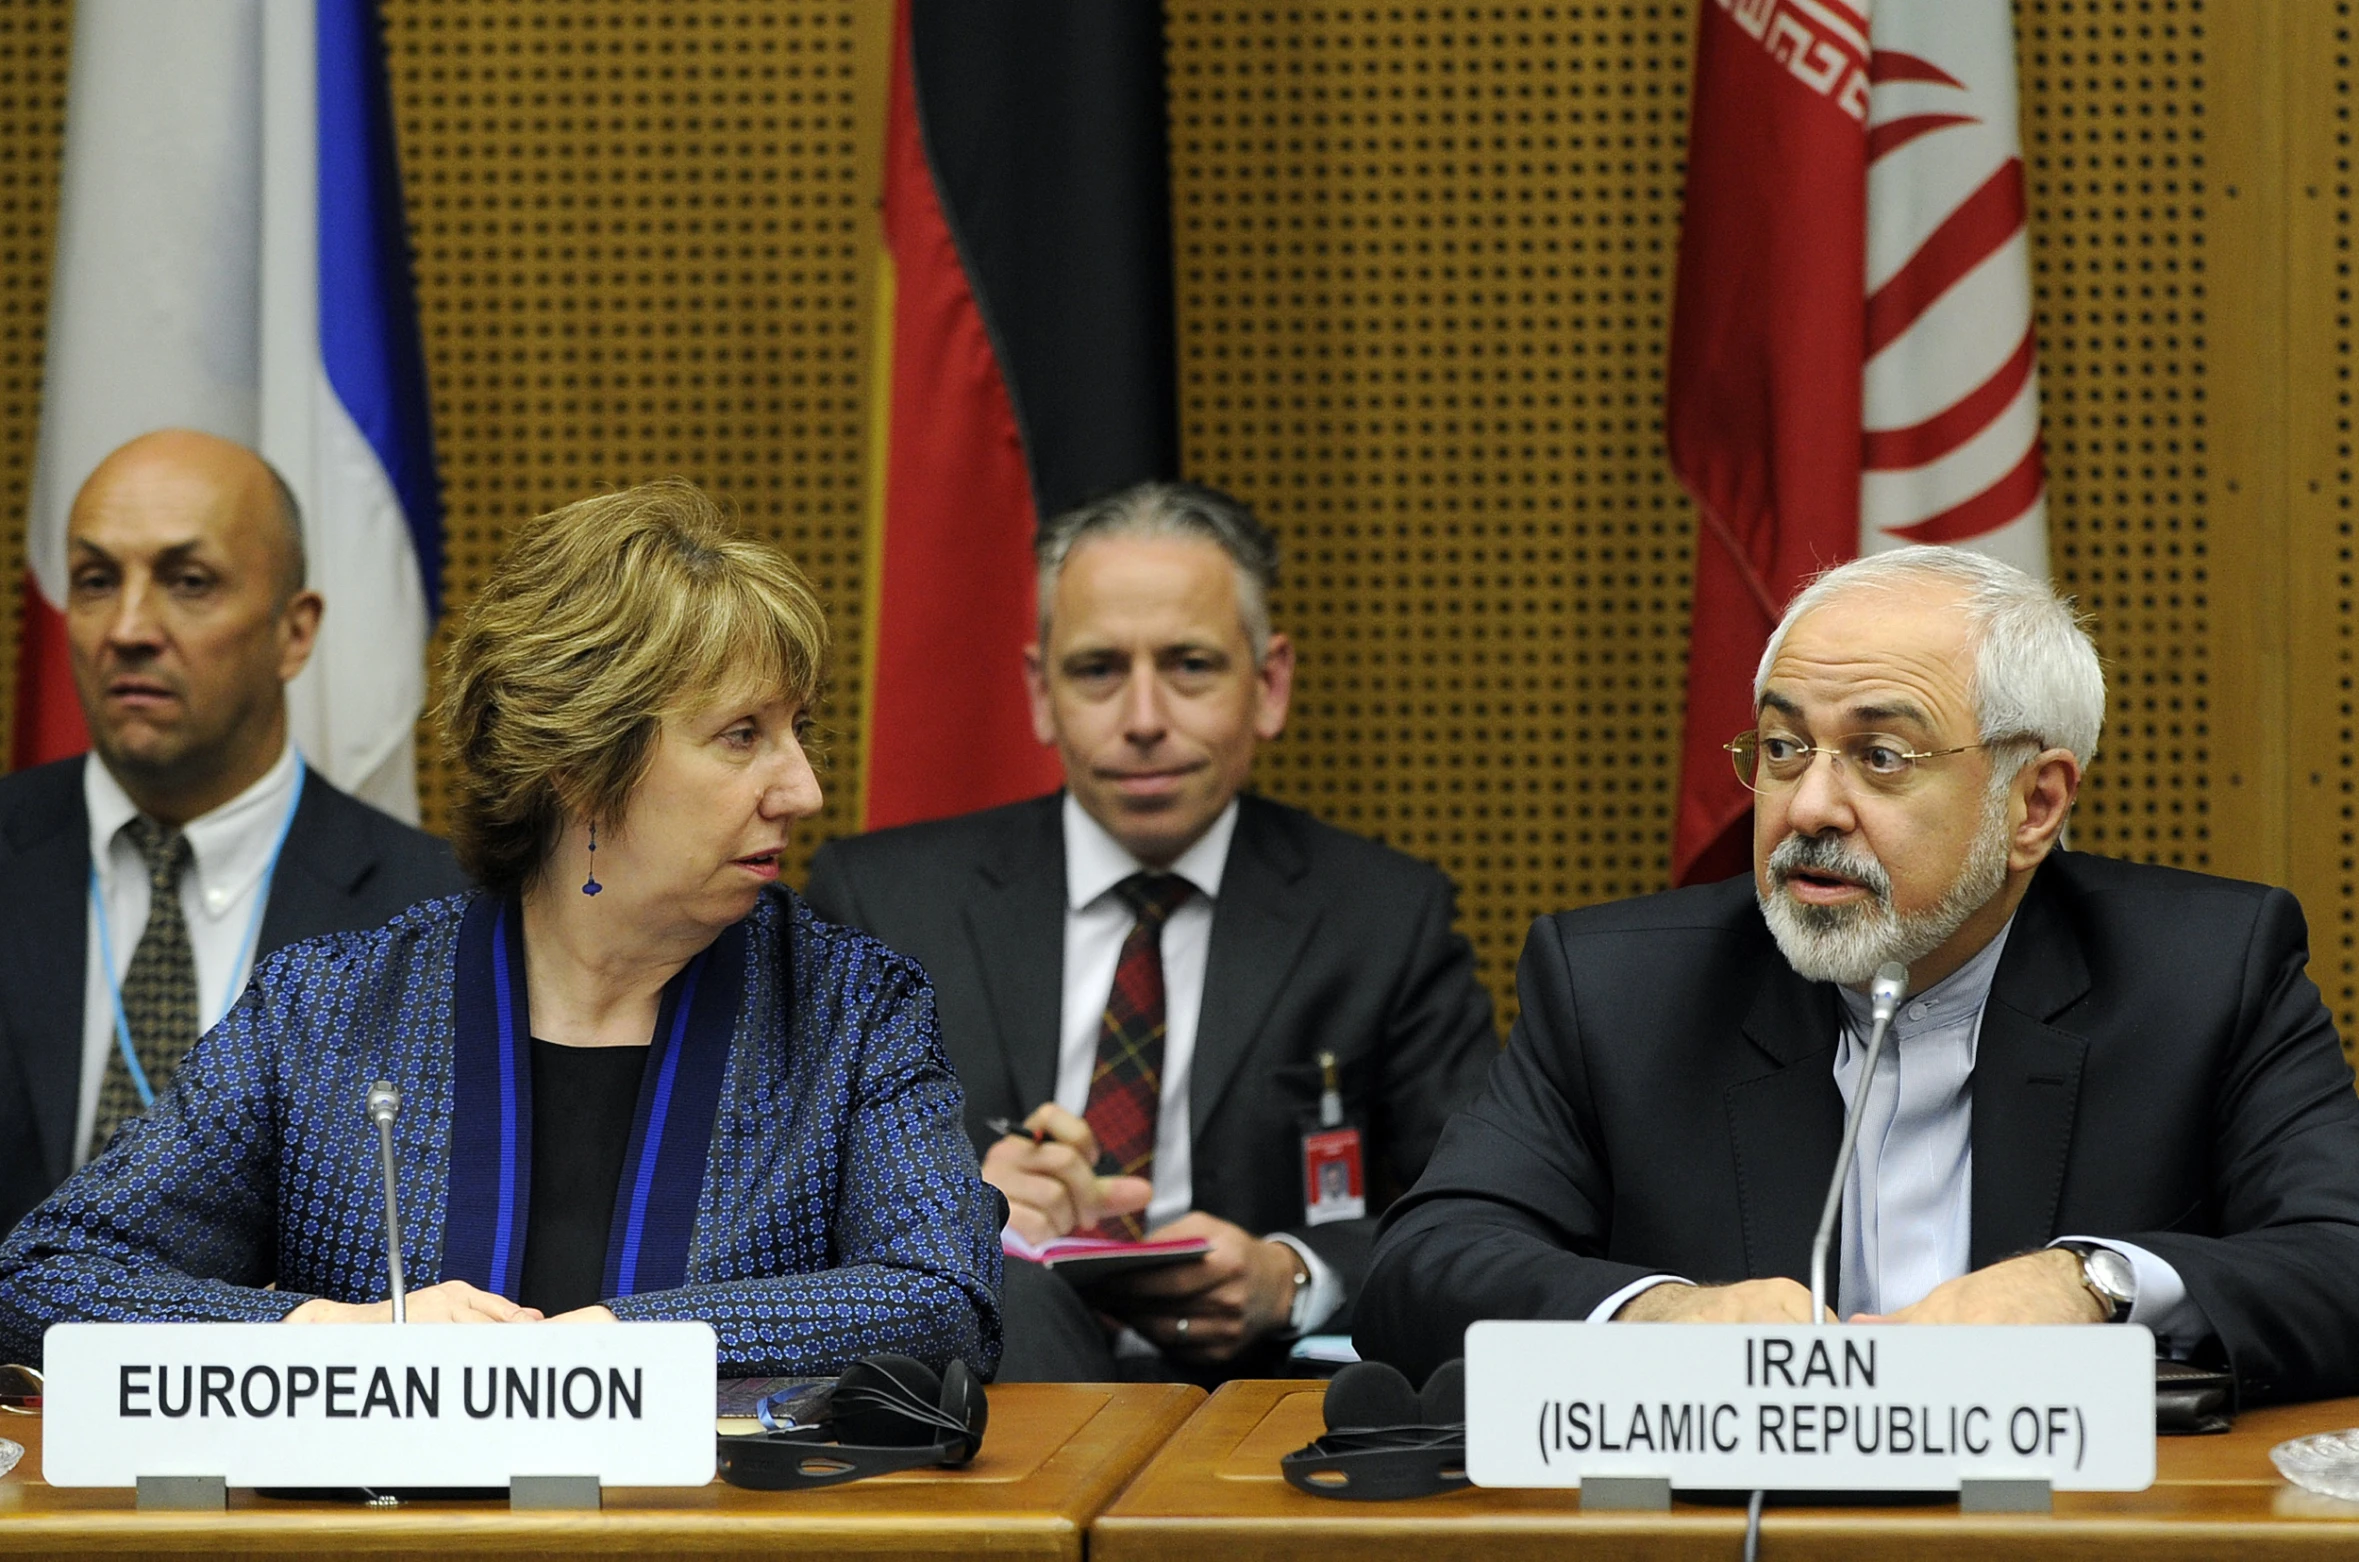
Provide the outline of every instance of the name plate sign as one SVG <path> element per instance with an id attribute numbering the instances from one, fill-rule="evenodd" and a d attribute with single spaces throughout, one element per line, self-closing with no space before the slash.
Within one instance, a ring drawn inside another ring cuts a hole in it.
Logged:
<path id="1" fill-rule="evenodd" d="M 604 1485 L 702 1486 L 715 1475 L 716 1339 L 700 1321 L 572 1325 L 356 1324 L 63 1324 L 45 1333 L 43 1475 L 54 1486 L 132 1487 L 141 1476 L 220 1476 L 231 1486 L 503 1486 L 516 1476 L 596 1476 Z"/>
<path id="2" fill-rule="evenodd" d="M 1575 1488 L 1588 1476 L 1667 1477 L 1676 1489 L 1953 1491 L 1966 1479 L 2045 1479 L 2054 1490 L 2142 1490 L 2153 1483 L 2155 1464 L 2153 1340 L 2144 1326 L 1777 1326 L 1486 1321 L 1466 1330 L 1467 1470 L 1476 1485 Z"/>

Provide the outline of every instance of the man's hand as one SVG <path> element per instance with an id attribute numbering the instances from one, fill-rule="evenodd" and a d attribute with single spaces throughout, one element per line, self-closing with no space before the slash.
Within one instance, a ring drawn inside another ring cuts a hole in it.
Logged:
<path id="1" fill-rule="evenodd" d="M 412 1322 L 501 1323 L 542 1321 L 544 1315 L 537 1309 L 527 1308 L 457 1279 L 406 1293 L 406 1318 Z M 382 1323 L 391 1321 L 391 1303 L 349 1304 L 316 1297 L 299 1305 L 281 1321 L 288 1323 Z"/>
<path id="2" fill-rule="evenodd" d="M 2080 1257 L 2065 1249 L 2046 1249 L 1995 1264 L 1945 1282 L 1917 1302 L 1890 1315 L 1856 1315 L 1852 1321 L 1864 1323 L 2002 1324 L 2101 1323 L 2110 1315 L 2083 1281 Z"/>
<path id="3" fill-rule="evenodd" d="M 1810 1322 L 1810 1290 L 1790 1278 L 1779 1277 L 1719 1286 L 1700 1287 L 1677 1282 L 1663 1282 L 1628 1300 L 1613 1316 L 1613 1322 L 1727 1322 L 1764 1324 Z M 1825 1321 L 1833 1321 L 1831 1308 Z"/>
<path id="4" fill-rule="evenodd" d="M 1226 1221 L 1194 1211 L 1149 1234 L 1151 1241 L 1206 1237 L 1212 1250 L 1198 1259 L 1116 1278 L 1089 1293 L 1093 1302 L 1119 1317 L 1172 1357 L 1192 1362 L 1226 1363 L 1257 1339 L 1288 1322 L 1303 1261 L 1287 1244 L 1261 1239 Z"/>
<path id="5" fill-rule="evenodd" d="M 1113 1215 L 1143 1212 L 1152 1194 L 1152 1182 L 1135 1176 L 1097 1177 L 1094 1170 L 1101 1152 L 1087 1122 L 1051 1102 L 1038 1107 L 1024 1122 L 1025 1134 L 1010 1134 L 991 1145 L 981 1164 L 982 1179 L 1002 1192 L 1010 1204 L 1010 1223 L 1025 1240 L 1037 1246 Z M 1030 1137 L 1034 1131 L 1046 1135 L 1038 1144 Z"/>

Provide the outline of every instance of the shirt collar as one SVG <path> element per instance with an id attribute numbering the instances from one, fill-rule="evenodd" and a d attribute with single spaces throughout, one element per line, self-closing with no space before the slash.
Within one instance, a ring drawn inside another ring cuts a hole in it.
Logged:
<path id="1" fill-rule="evenodd" d="M 2012 925 L 2012 916 L 1988 944 L 1954 972 L 1929 989 L 1906 998 L 1893 1023 L 1894 1040 L 1911 1035 L 1970 1023 L 1985 1007 Z M 1872 1024 L 1870 996 L 1842 986 L 1840 991 L 1851 1027 L 1864 1037 Z"/>
<path id="2" fill-rule="evenodd" d="M 253 887 L 269 867 L 295 793 L 297 757 L 290 742 L 267 772 L 240 794 L 185 826 L 200 905 L 208 915 L 219 916 Z M 104 875 L 111 862 L 113 840 L 140 810 L 94 752 L 85 759 L 84 789 L 92 858 Z"/>
<path id="3" fill-rule="evenodd" d="M 1112 890 L 1115 885 L 1137 872 L 1151 871 L 1104 829 L 1068 791 L 1063 798 L 1062 815 L 1069 911 L 1078 912 Z M 1209 901 L 1217 898 L 1240 808 L 1234 797 L 1203 833 L 1167 870 L 1185 879 Z"/>

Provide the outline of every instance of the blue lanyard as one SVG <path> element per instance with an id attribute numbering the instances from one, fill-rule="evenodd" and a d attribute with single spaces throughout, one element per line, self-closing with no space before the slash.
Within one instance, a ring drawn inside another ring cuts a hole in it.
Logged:
<path id="1" fill-rule="evenodd" d="M 94 857 L 89 876 L 89 893 L 98 929 L 102 966 L 112 1005 L 116 1041 L 143 1110 L 152 1107 L 155 1095 L 136 1054 L 119 985 L 115 974 L 109 915 L 101 890 L 97 863 Z M 249 980 L 257 955 L 262 920 L 280 857 L 300 805 L 307 769 L 299 751 L 295 757 L 295 787 L 258 887 L 243 944 L 245 973 Z M 229 990 L 233 998 L 240 988 L 234 981 Z"/>

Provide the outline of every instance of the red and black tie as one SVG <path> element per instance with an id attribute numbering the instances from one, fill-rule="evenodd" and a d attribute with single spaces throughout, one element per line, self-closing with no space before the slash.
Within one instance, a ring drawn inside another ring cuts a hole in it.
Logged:
<path id="1" fill-rule="evenodd" d="M 1125 940 L 1101 1023 L 1097 1056 L 1084 1113 L 1103 1155 L 1120 1174 L 1152 1178 L 1166 1031 L 1166 1003 L 1160 936 L 1168 916 L 1196 892 L 1188 880 L 1166 873 L 1137 873 L 1114 887 L 1136 919 Z M 1139 1215 L 1123 1215 L 1102 1220 L 1092 1234 L 1136 1240 L 1143 1232 L 1144 1220 Z"/>

